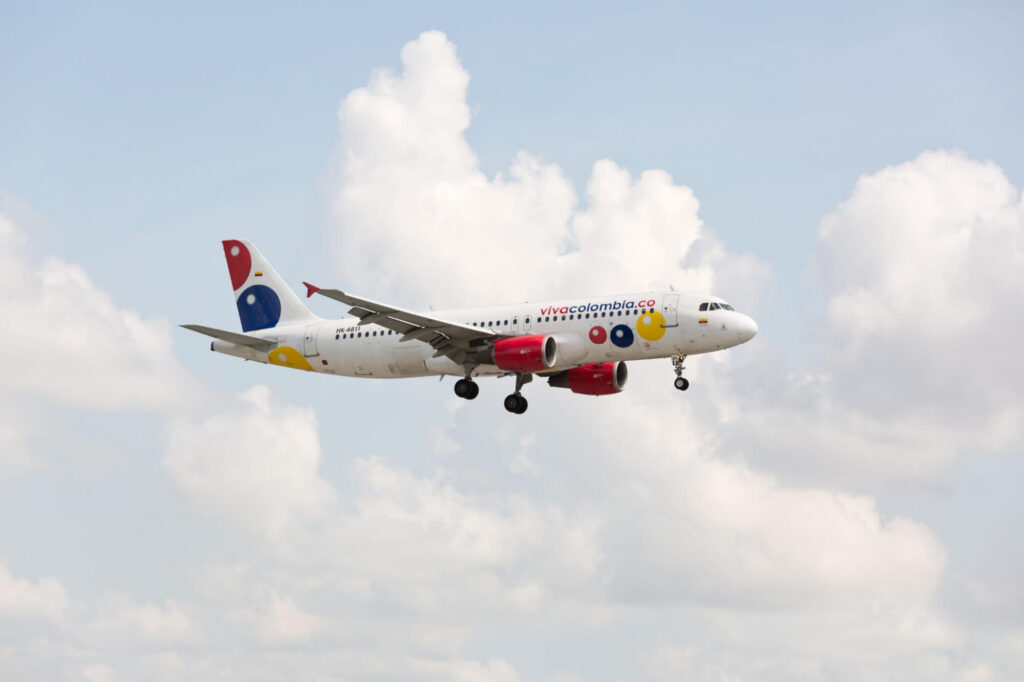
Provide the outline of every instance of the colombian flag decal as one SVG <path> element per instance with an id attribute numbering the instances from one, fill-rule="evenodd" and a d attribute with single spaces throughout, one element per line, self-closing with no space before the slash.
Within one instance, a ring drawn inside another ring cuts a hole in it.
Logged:
<path id="1" fill-rule="evenodd" d="M 699 318 L 698 321 L 700 325 L 706 325 L 708 322 L 708 318 Z"/>

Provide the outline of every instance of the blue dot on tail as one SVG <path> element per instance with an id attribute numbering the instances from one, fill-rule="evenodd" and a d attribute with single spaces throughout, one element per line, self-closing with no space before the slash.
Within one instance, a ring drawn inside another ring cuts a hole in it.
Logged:
<path id="1" fill-rule="evenodd" d="M 254 285 L 244 290 L 236 301 L 243 331 L 250 331 L 273 327 L 279 322 L 281 314 L 281 303 L 277 294 L 269 287 L 262 285 Z"/>
<path id="2" fill-rule="evenodd" d="M 615 326 L 611 331 L 610 337 L 613 344 L 621 348 L 626 348 L 633 344 L 634 338 L 632 330 L 626 325 L 621 324 Z"/>

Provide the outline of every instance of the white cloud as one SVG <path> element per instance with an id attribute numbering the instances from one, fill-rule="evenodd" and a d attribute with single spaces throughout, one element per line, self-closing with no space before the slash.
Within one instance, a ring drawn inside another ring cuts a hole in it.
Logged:
<path id="1" fill-rule="evenodd" d="M 65 589 L 59 581 L 52 577 L 44 577 L 34 582 L 16 577 L 12 574 L 5 560 L 0 562 L 0 618 L 23 618 L 55 621 L 61 619 L 68 607 L 68 599 Z"/>
<path id="2" fill-rule="evenodd" d="M 82 677 L 91 682 L 113 682 L 116 678 L 114 669 L 104 664 L 94 663 L 83 666 L 81 670 Z"/>
<path id="3" fill-rule="evenodd" d="M 1019 387 L 1024 378 L 1024 362 L 1017 350 L 1017 339 L 1024 334 L 1024 210 L 1019 192 L 995 163 L 974 161 L 959 153 L 936 151 L 860 178 L 850 197 L 822 221 L 816 265 L 824 282 L 834 351 L 829 354 L 835 400 L 850 404 L 868 415 L 902 420 L 918 418 L 968 431 L 997 446 L 1018 433 L 1024 411 Z"/>
<path id="4" fill-rule="evenodd" d="M 6 293 L 0 301 L 0 333 L 5 338 L 4 351 L 0 356 L 0 390 L 16 394 L 36 395 L 94 409 L 161 409 L 179 402 L 190 382 L 171 351 L 170 325 L 165 320 L 148 320 L 131 311 L 118 308 L 108 294 L 97 287 L 81 267 L 50 256 L 38 264 L 29 256 L 25 239 L 10 220 L 0 214 L 0 285 Z"/>
<path id="5" fill-rule="evenodd" d="M 469 77 L 443 33 L 426 32 L 402 50 L 403 73 L 377 72 L 368 86 L 348 94 L 339 111 L 342 135 L 334 212 L 340 227 L 333 235 L 344 280 L 373 291 L 376 297 L 390 296 L 420 304 L 430 302 L 457 306 L 623 290 L 643 290 L 651 280 L 666 280 L 684 288 L 711 289 L 715 264 L 734 262 L 698 217 L 699 204 L 689 188 L 675 184 L 665 171 L 645 171 L 637 179 L 608 159 L 595 163 L 586 191 L 587 204 L 579 208 L 575 189 L 560 168 L 520 151 L 506 174 L 486 178 L 464 136 L 471 120 L 465 97 Z M 767 271 L 749 255 L 741 267 L 724 268 L 734 274 L 730 296 L 753 298 Z"/>
<path id="6" fill-rule="evenodd" d="M 318 519 L 329 508 L 334 497 L 333 489 L 319 474 L 320 444 L 316 415 L 311 408 L 278 404 L 266 386 L 256 386 L 206 419 L 176 418 L 167 426 L 167 452 L 163 460 L 164 469 L 174 482 L 198 507 L 234 524 L 271 539 L 281 539 L 295 523 Z"/>
<path id="7" fill-rule="evenodd" d="M 1024 331 L 1024 210 L 1019 193 L 996 164 L 971 160 L 959 152 L 935 151 L 860 178 L 848 199 L 822 221 L 815 267 L 825 287 L 826 317 L 810 321 L 818 361 L 791 373 L 756 370 L 762 374 L 759 385 L 747 382 L 747 391 L 728 398 L 745 414 L 738 430 L 774 462 L 820 479 L 840 471 L 859 480 L 931 479 L 964 452 L 988 449 L 1014 451 L 1024 433 L 1024 401 L 1019 387 L 1024 381 L 1024 362 L 1016 346 Z M 777 360 L 762 353 L 761 364 Z"/>
<path id="8" fill-rule="evenodd" d="M 358 486 L 352 498 L 353 513 L 336 516 L 306 556 L 333 568 L 336 586 L 349 596 L 373 601 L 406 611 L 441 615 L 463 614 L 472 619 L 486 613 L 533 613 L 550 600 L 575 600 L 580 584 L 592 578 L 601 559 L 597 541 L 597 518 L 584 511 L 568 515 L 555 505 L 538 505 L 523 496 L 495 494 L 472 495 L 457 490 L 442 474 L 420 477 L 376 459 L 357 460 L 354 475 Z"/>
<path id="9" fill-rule="evenodd" d="M 87 626 L 91 640 L 108 647 L 110 642 L 133 642 L 139 640 L 160 645 L 172 645 L 196 642 L 201 635 L 201 629 L 187 606 L 172 599 L 166 599 L 162 604 L 152 603 L 140 603 L 126 594 L 109 594 L 101 599 L 98 618 Z"/>

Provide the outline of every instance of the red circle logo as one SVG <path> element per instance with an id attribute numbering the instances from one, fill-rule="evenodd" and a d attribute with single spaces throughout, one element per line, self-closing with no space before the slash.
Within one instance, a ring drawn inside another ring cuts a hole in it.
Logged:
<path id="1" fill-rule="evenodd" d="M 607 339 L 607 332 L 602 326 L 594 326 L 589 333 L 590 341 L 596 344 L 603 344 Z"/>

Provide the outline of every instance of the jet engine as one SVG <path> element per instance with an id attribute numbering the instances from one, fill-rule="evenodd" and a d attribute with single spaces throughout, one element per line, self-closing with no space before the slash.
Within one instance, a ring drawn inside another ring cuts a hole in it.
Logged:
<path id="1" fill-rule="evenodd" d="M 497 341 L 492 348 L 490 362 L 504 371 L 526 373 L 543 371 L 551 368 L 555 364 L 557 356 L 557 344 L 556 339 L 549 335 L 540 334 L 534 335 L 508 338 Z"/>
<path id="2" fill-rule="evenodd" d="M 598 396 L 617 393 L 622 391 L 628 376 L 626 364 L 620 361 L 615 362 L 595 363 L 586 365 L 555 374 L 548 379 L 549 385 L 555 387 L 568 388 L 575 393 Z"/>

